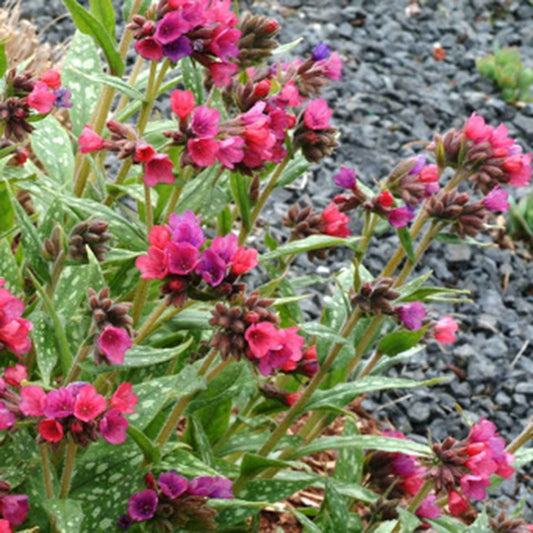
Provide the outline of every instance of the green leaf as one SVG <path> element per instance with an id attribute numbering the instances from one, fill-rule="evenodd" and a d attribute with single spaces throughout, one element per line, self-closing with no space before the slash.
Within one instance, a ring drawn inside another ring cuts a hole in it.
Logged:
<path id="1" fill-rule="evenodd" d="M 469 526 L 465 531 L 465 533 L 485 533 L 491 529 L 487 515 L 484 509 L 483 510 L 474 523 Z"/>
<path id="2" fill-rule="evenodd" d="M 346 238 L 334 237 L 326 235 L 311 235 L 311 236 L 280 246 L 276 249 L 261 255 L 258 259 L 262 262 L 268 261 L 289 255 L 302 253 L 314 250 L 337 246 L 346 246 L 353 249 L 355 244 L 361 237 L 354 237 Z"/>
<path id="3" fill-rule="evenodd" d="M 303 155 L 300 150 L 289 163 L 282 173 L 276 184 L 276 187 L 283 187 L 288 185 L 292 183 L 301 176 L 309 169 L 311 165 Z"/>
<path id="4" fill-rule="evenodd" d="M 301 524 L 305 527 L 305 531 L 311 533 L 323 533 L 322 529 L 321 529 L 312 521 L 308 518 L 302 513 L 301 513 L 295 509 L 291 509 L 291 514 L 293 514 Z"/>
<path id="5" fill-rule="evenodd" d="M 62 0 L 70 12 L 73 20 L 79 30 L 83 33 L 92 37 L 95 41 L 102 49 L 105 55 L 112 75 L 121 76 L 124 71 L 124 64 L 113 40 L 99 20 L 86 10 L 75 0 Z"/>
<path id="6" fill-rule="evenodd" d="M 208 437 L 201 422 L 195 414 L 189 418 L 192 437 L 195 451 L 199 454 L 203 462 L 208 466 L 213 466 L 214 462 L 214 457 L 212 448 Z"/>
<path id="7" fill-rule="evenodd" d="M 5 182 L 0 182 L 0 230 L 2 233 L 7 231 L 11 229 L 14 224 L 15 216 L 13 208 L 11 203 L 9 191 Z"/>
<path id="8" fill-rule="evenodd" d="M 413 262 L 416 262 L 415 252 L 414 251 L 412 239 L 409 230 L 405 227 L 403 228 L 398 228 L 397 231 L 400 241 L 408 258 Z"/>
<path id="9" fill-rule="evenodd" d="M 384 336 L 378 345 L 376 351 L 388 356 L 394 356 L 413 348 L 424 336 L 428 326 L 416 331 L 403 330 L 399 331 L 394 331 Z"/>
<path id="10" fill-rule="evenodd" d="M 416 530 L 417 527 L 421 525 L 421 521 L 413 514 L 404 509 L 400 508 L 398 510 L 400 517 L 400 522 L 402 526 L 401 533 L 411 533 Z"/>
<path id="11" fill-rule="evenodd" d="M 434 530 L 438 533 L 463 533 L 468 528 L 464 524 L 455 519 L 451 518 L 452 517 L 441 516 L 441 518 L 434 520 L 428 520 Z"/>
<path id="12" fill-rule="evenodd" d="M 420 287 L 419 289 L 415 290 L 408 295 L 400 297 L 397 301 L 403 302 L 424 301 L 431 301 L 432 297 L 445 294 L 450 295 L 465 294 L 469 294 L 472 292 L 469 290 L 464 290 L 442 287 L 437 287 L 430 286 L 426 287 Z"/>
<path id="13" fill-rule="evenodd" d="M 111 38 L 115 41 L 115 25 L 116 21 L 115 12 L 112 0 L 90 0 L 90 12 L 104 27 Z"/>
<path id="14" fill-rule="evenodd" d="M 299 37 L 293 41 L 277 47 L 277 48 L 273 50 L 272 55 L 281 55 L 286 53 L 290 51 L 300 44 L 300 43 L 303 39 L 303 37 Z"/>
<path id="15" fill-rule="evenodd" d="M 78 72 L 83 72 L 87 75 L 101 74 L 101 65 L 98 50 L 91 38 L 77 31 L 67 51 L 62 71 L 63 84 L 71 90 L 73 106 L 69 111 L 74 136 L 79 136 L 85 124 L 89 123 L 94 108 L 101 92 L 101 87 L 99 83 L 90 81 L 86 78 L 80 78 Z"/>
<path id="16" fill-rule="evenodd" d="M 73 69 L 78 76 L 81 76 L 90 81 L 95 83 L 107 85 L 116 89 L 120 92 L 130 97 L 130 98 L 141 102 L 146 101 L 146 96 L 137 89 L 128 84 L 127 82 L 118 77 L 100 73 L 90 74 L 84 72 L 76 69 Z"/>
<path id="17" fill-rule="evenodd" d="M 359 484 L 362 478 L 365 454 L 362 448 L 355 447 L 351 448 L 346 448 L 339 451 L 334 471 L 334 478 L 341 481 Z M 343 436 L 347 437 L 359 435 L 360 433 L 355 421 L 349 418 L 346 418 L 343 432 Z"/>
<path id="18" fill-rule="evenodd" d="M 135 0 L 124 0 L 123 7 L 123 16 L 125 21 L 129 21 L 131 17 L 131 11 Z M 149 6 L 152 0 L 142 0 L 141 5 L 137 13 L 144 14 L 146 10 Z"/>
<path id="19" fill-rule="evenodd" d="M 186 57 L 181 60 L 179 65 L 183 76 L 185 87 L 192 92 L 195 98 L 196 106 L 204 104 L 204 96 L 202 72 L 197 68 L 189 57 Z"/>
<path id="20" fill-rule="evenodd" d="M 331 531 L 337 533 L 348 533 L 349 514 L 345 499 L 339 494 L 331 481 L 326 478 L 326 497 L 323 505 L 329 517 L 332 528 Z"/>
<path id="21" fill-rule="evenodd" d="M 84 514 L 79 501 L 68 499 L 64 500 L 56 499 L 51 500 L 46 500 L 43 502 L 43 506 L 51 518 L 54 518 L 55 525 L 58 532 L 65 533 L 77 533 L 81 531 L 81 525 L 84 519 Z"/>
<path id="22" fill-rule="evenodd" d="M 241 463 L 241 467 L 240 471 L 242 476 L 251 475 L 255 477 L 261 472 L 271 467 L 286 468 L 293 468 L 293 463 L 264 457 L 259 455 L 249 453 L 245 453 Z"/>
<path id="23" fill-rule="evenodd" d="M 3 43 L 0 43 L 0 78 L 3 78 L 7 70 L 8 66 L 8 62 L 7 57 L 5 51 L 5 42 L 1 42 Z"/>
<path id="24" fill-rule="evenodd" d="M 357 447 L 365 449 L 392 452 L 399 452 L 417 456 L 431 456 L 431 451 L 428 446 L 411 441 L 386 437 L 366 435 L 358 435 L 347 437 L 325 437 L 318 439 L 310 444 L 302 447 L 297 450 L 292 458 L 297 458 L 327 450 Z"/>
<path id="25" fill-rule="evenodd" d="M 50 385 L 53 370 L 58 360 L 56 344 L 55 344 L 53 324 L 45 313 L 39 311 L 32 314 L 31 320 L 33 324 L 33 328 L 31 335 L 36 352 L 36 358 L 42 380 L 45 385 Z"/>
<path id="26" fill-rule="evenodd" d="M 74 168 L 74 157 L 72 147 L 69 136 L 64 128 L 54 116 L 50 115 L 45 118 L 34 125 L 35 129 L 31 136 L 31 143 L 33 151 L 45 168 L 47 173 L 51 179 L 62 186 L 71 186 L 73 180 Z"/>
<path id="27" fill-rule="evenodd" d="M 157 464 L 160 458 L 161 453 L 160 448 L 153 443 L 150 438 L 146 436 L 146 434 L 130 423 L 127 429 L 127 433 L 135 442 L 139 447 L 143 453 L 146 460 L 153 464 Z"/>
<path id="28" fill-rule="evenodd" d="M 515 458 L 513 465 L 515 468 L 519 468 L 533 461 L 533 446 L 528 448 L 521 448 L 514 454 Z"/>
<path id="29" fill-rule="evenodd" d="M 249 190 L 249 181 L 247 177 L 232 172 L 230 175 L 230 185 L 234 200 L 239 210 L 244 228 L 249 231 L 251 224 L 251 216 Z"/>
<path id="30" fill-rule="evenodd" d="M 186 341 L 175 347 L 166 349 L 156 348 L 140 345 L 135 345 L 126 352 L 124 362 L 119 366 L 122 368 L 137 368 L 151 366 L 174 359 L 186 351 L 190 346 L 193 340 L 192 336 Z"/>
<path id="31" fill-rule="evenodd" d="M 10 242 L 6 239 L 0 239 L 0 270 L 1 276 L 6 282 L 5 288 L 16 294 L 21 294 L 22 292 L 19 277 L 17 264 L 12 252 Z"/>
<path id="32" fill-rule="evenodd" d="M 447 244 L 458 245 L 474 245 L 482 247 L 489 247 L 494 246 L 493 243 L 484 243 L 477 240 L 473 238 L 468 236 L 463 239 L 456 234 L 448 233 L 441 233 L 436 236 L 436 240 Z"/>

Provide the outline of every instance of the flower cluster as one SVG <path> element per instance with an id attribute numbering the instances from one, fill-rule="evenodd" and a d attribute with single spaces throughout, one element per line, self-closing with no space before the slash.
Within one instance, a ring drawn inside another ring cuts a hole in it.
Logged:
<path id="1" fill-rule="evenodd" d="M 15 527 L 21 525 L 26 519 L 29 509 L 28 496 L 24 494 L 9 494 L 11 488 L 9 483 L 2 480 L 0 483 L 0 533 L 11 533 Z"/>
<path id="2" fill-rule="evenodd" d="M 43 442 L 59 443 L 68 432 L 79 446 L 87 446 L 90 441 L 97 441 L 101 435 L 108 443 L 117 445 L 125 441 L 129 421 L 122 415 L 134 413 L 137 397 L 132 391 L 132 386 L 128 383 L 121 384 L 107 402 L 90 383 L 77 382 L 47 393 L 36 385 L 28 385 L 20 387 L 20 395 L 17 399 L 19 404 L 14 406 L 19 416 L 34 417 L 38 418 L 38 432 Z"/>
<path id="3" fill-rule="evenodd" d="M 217 289 L 217 295 L 231 294 L 235 290 L 237 278 L 257 265 L 257 250 L 239 247 L 237 236 L 231 233 L 223 237 L 215 237 L 208 246 L 203 246 L 206 240 L 200 224 L 201 219 L 196 217 L 192 211 L 185 211 L 182 215 L 172 214 L 168 225 L 152 227 L 149 237 L 150 246 L 147 253 L 137 259 L 136 264 L 143 279 L 153 279 L 166 280 L 161 291 L 169 295 L 170 301 L 177 306 L 182 306 L 189 290 L 196 290 L 203 280 L 209 289 Z"/>
<path id="4" fill-rule="evenodd" d="M 135 523 L 150 521 L 153 526 L 159 530 L 171 532 L 177 529 L 196 530 L 212 530 L 217 528 L 214 519 L 217 514 L 214 509 L 207 507 L 206 503 L 210 498 L 227 499 L 233 499 L 232 483 L 228 478 L 203 476 L 188 480 L 173 470 L 160 474 L 156 481 L 152 473 L 145 475 L 145 484 L 147 488 L 132 495 L 128 502 L 128 513 L 118 518 L 118 524 L 121 529 L 127 530 Z"/>
<path id="5" fill-rule="evenodd" d="M 231 60 L 239 56 L 238 42 L 242 32 L 236 27 L 239 18 L 231 11 L 231 0 L 194 1 L 190 0 L 169 0 L 158 5 L 155 20 L 148 20 L 142 16 L 136 15 L 129 27 L 134 33 L 136 52 L 144 58 L 153 61 L 160 61 L 165 57 L 174 63 L 185 57 L 190 57 L 208 69 L 215 84 L 220 87 L 227 85 L 230 81 L 231 77 L 239 68 Z"/>
<path id="6" fill-rule="evenodd" d="M 67 88 L 61 86 L 61 74 L 55 70 L 45 71 L 36 81 L 30 72 L 17 73 L 13 68 L 6 77 L 5 101 L 0 101 L 0 122 L 5 123 L 5 137 L 8 139 L 12 138 L 17 141 L 21 141 L 27 133 L 31 133 L 34 129 L 30 122 L 32 117 L 31 110 L 35 110 L 40 115 L 47 115 L 55 108 L 69 108 L 73 106 L 70 101 L 71 93 Z"/>
<path id="7" fill-rule="evenodd" d="M 4 288 L 5 280 L 0 279 L 0 351 L 9 350 L 19 357 L 28 352 L 31 347 L 31 341 L 28 336 L 33 326 L 29 320 L 22 318 L 25 306 L 23 301 L 19 299 L 8 290 Z"/>

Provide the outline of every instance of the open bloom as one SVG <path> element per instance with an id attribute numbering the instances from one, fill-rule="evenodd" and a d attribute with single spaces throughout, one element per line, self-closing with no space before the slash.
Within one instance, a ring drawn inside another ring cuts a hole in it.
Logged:
<path id="1" fill-rule="evenodd" d="M 433 335 L 436 340 L 442 344 L 453 343 L 456 339 L 454 333 L 458 330 L 458 326 L 454 319 L 450 316 L 443 316 L 436 324 L 433 329 Z"/>
<path id="2" fill-rule="evenodd" d="M 117 364 L 121 364 L 124 362 L 125 352 L 131 348 L 132 344 L 131 339 L 126 330 L 111 326 L 107 326 L 100 335 L 97 343 L 100 350 L 110 363 Z"/>
<path id="3" fill-rule="evenodd" d="M 51 91 L 46 83 L 42 82 L 36 82 L 32 91 L 27 98 L 27 104 L 41 114 L 45 114 L 50 112 L 56 100 L 56 96 L 53 91 Z"/>
<path id="4" fill-rule="evenodd" d="M 81 134 L 78 140 L 79 147 L 82 154 L 86 154 L 101 150 L 105 147 L 105 142 L 103 138 L 92 129 L 89 125 L 85 125 Z"/>
<path id="5" fill-rule="evenodd" d="M 329 128 L 329 122 L 333 113 L 333 112 L 329 107 L 327 101 L 323 99 L 316 99 L 309 102 L 304 113 L 304 123 L 310 130 L 320 130 Z"/>
<path id="6" fill-rule="evenodd" d="M 14 296 L 9 290 L 3 288 L 6 282 L 0 278 L 0 349 L 7 349 L 11 351 L 19 357 L 28 352 L 31 347 L 31 342 L 28 336 L 29 332 L 33 327 L 32 322 L 21 317 L 25 307 L 23 301 Z"/>
<path id="7" fill-rule="evenodd" d="M 161 183 L 173 184 L 175 180 L 173 173 L 173 164 L 168 155 L 156 153 L 144 166 L 144 171 L 143 180 L 146 185 L 151 187 Z"/>
<path id="8" fill-rule="evenodd" d="M 420 302 L 412 302 L 402 305 L 397 308 L 397 312 L 400 319 L 404 324 L 407 329 L 412 330 L 417 330 L 421 329 L 422 325 L 422 320 L 426 317 L 426 313 L 424 305 Z"/>
<path id="9" fill-rule="evenodd" d="M 321 231 L 327 235 L 344 238 L 350 236 L 349 217 L 345 214 L 341 212 L 336 204 L 332 202 L 323 210 L 321 217 Z"/>
<path id="10" fill-rule="evenodd" d="M 509 195 L 506 191 L 497 186 L 491 191 L 490 191 L 482 201 L 482 204 L 488 209 L 492 211 L 497 211 L 506 212 L 510 206 L 508 199 Z"/>

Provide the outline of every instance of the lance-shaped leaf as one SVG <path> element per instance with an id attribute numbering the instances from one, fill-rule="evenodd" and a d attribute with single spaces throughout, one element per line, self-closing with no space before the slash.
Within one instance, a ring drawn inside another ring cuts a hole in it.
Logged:
<path id="1" fill-rule="evenodd" d="M 409 230 L 405 227 L 403 228 L 398 228 L 397 231 L 400 241 L 408 258 L 413 262 L 417 261 L 416 260 L 415 254 L 413 246 L 413 242 Z"/>
<path id="2" fill-rule="evenodd" d="M 377 352 L 381 353 L 388 356 L 394 356 L 413 348 L 424 336 L 428 326 L 427 326 L 415 331 L 404 330 L 398 331 L 394 331 L 386 335 L 380 342 L 377 348 Z"/>
<path id="3" fill-rule="evenodd" d="M 81 527 L 84 519 L 84 514 L 80 502 L 72 499 L 54 499 L 50 500 L 46 500 L 42 503 L 44 508 L 54 522 L 57 531 L 73 533 L 77 533 L 82 531 Z"/>
<path id="4" fill-rule="evenodd" d="M 154 348 L 147 346 L 139 345 L 135 345 L 126 352 L 124 362 L 119 366 L 122 368 L 137 368 L 151 366 L 168 361 L 177 357 L 187 351 L 193 340 L 192 337 L 175 347 L 165 349 L 159 348 Z"/>

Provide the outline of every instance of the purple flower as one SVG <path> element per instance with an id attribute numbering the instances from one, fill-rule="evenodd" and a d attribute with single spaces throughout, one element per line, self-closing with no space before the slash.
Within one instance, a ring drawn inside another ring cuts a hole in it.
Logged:
<path id="1" fill-rule="evenodd" d="M 199 253 L 198 248 L 187 242 L 182 242 L 178 243 L 172 242 L 167 246 L 168 256 L 168 267 L 170 274 L 187 275 L 191 273 L 198 263 Z"/>
<path id="2" fill-rule="evenodd" d="M 44 415 L 49 418 L 61 418 L 69 416 L 73 413 L 74 403 L 74 398 L 72 394 L 72 391 L 65 388 L 62 388 L 50 391 L 47 395 L 46 401 L 46 405 L 44 409 Z"/>
<path id="3" fill-rule="evenodd" d="M 70 99 L 72 95 L 68 89 L 64 87 L 60 87 L 53 92 L 56 98 L 54 105 L 56 107 L 67 108 L 71 108 L 73 105 Z"/>
<path id="4" fill-rule="evenodd" d="M 178 62 L 179 60 L 192 54 L 193 51 L 191 45 L 190 39 L 184 36 L 182 36 L 177 39 L 163 46 L 163 54 L 167 57 L 174 63 Z"/>
<path id="5" fill-rule="evenodd" d="M 147 520 L 153 517 L 157 508 L 158 502 L 157 492 L 150 489 L 146 489 L 132 495 L 128 501 L 128 513 L 132 520 L 139 522 Z"/>
<path id="6" fill-rule="evenodd" d="M 331 52 L 331 50 L 330 46 L 325 43 L 321 41 L 314 49 L 312 53 L 312 56 L 314 61 L 318 61 L 326 59 L 330 56 Z"/>
<path id="7" fill-rule="evenodd" d="M 22 524 L 25 520 L 29 509 L 28 496 L 21 494 L 15 495 L 7 495 L 2 497 L 0 501 L 0 510 L 4 519 L 8 520 L 13 525 L 17 526 Z"/>
<path id="8" fill-rule="evenodd" d="M 413 159 L 417 160 L 416 161 L 414 165 L 409 172 L 410 175 L 419 174 L 426 164 L 426 161 L 424 156 L 423 155 L 419 155 L 413 158 Z"/>
<path id="9" fill-rule="evenodd" d="M 158 24 L 154 36 L 155 38 L 160 44 L 165 45 L 175 41 L 185 33 L 191 29 L 189 23 L 185 20 L 183 18 L 179 12 L 174 11 L 166 14 Z"/>
<path id="10" fill-rule="evenodd" d="M 133 522 L 131 518 L 128 514 L 123 515 L 117 519 L 117 525 L 120 529 L 124 530 L 127 530 L 131 528 L 133 524 Z"/>
<path id="11" fill-rule="evenodd" d="M 230 233 L 223 237 L 216 237 L 212 242 L 210 248 L 222 259 L 229 264 L 232 260 L 237 250 L 238 244 L 238 238 L 234 233 Z"/>
<path id="12" fill-rule="evenodd" d="M 188 210 L 181 215 L 173 214 L 170 216 L 169 225 L 172 236 L 172 241 L 176 243 L 187 242 L 198 248 L 202 245 L 205 239 L 203 232 L 200 226 L 201 219 L 200 217 L 196 218 L 195 214 L 192 211 Z"/>
<path id="13" fill-rule="evenodd" d="M 416 515 L 422 518 L 433 519 L 438 519 L 441 515 L 441 509 L 436 503 L 436 494 L 429 494 L 422 502 L 416 511 Z"/>
<path id="14" fill-rule="evenodd" d="M 178 497 L 188 490 L 188 481 L 183 476 L 178 475 L 176 471 L 171 471 L 160 474 L 158 480 L 158 484 L 164 494 L 172 499 L 174 499 Z"/>
<path id="15" fill-rule="evenodd" d="M 421 302 L 412 302 L 401 306 L 397 308 L 397 312 L 400 319 L 404 324 L 407 329 L 412 330 L 419 330 L 422 326 L 422 320 L 425 318 L 426 314 L 425 308 Z"/>
<path id="16" fill-rule="evenodd" d="M 100 421 L 99 426 L 100 433 L 107 442 L 114 445 L 122 444 L 126 439 L 126 431 L 129 425 L 126 419 L 117 408 L 113 408 L 106 413 Z"/>
<path id="17" fill-rule="evenodd" d="M 489 192 L 483 200 L 482 203 L 486 208 L 492 211 L 497 211 L 506 212 L 510 206 L 509 202 L 507 201 L 509 196 L 506 191 L 497 186 L 493 190 Z"/>
<path id="18" fill-rule="evenodd" d="M 227 268 L 226 262 L 213 250 L 210 248 L 203 251 L 200 260 L 196 269 L 196 272 L 201 275 L 205 282 L 214 287 L 218 286 L 224 278 Z"/>
<path id="19" fill-rule="evenodd" d="M 402 228 L 408 225 L 408 224 L 414 217 L 413 208 L 409 206 L 404 207 L 400 207 L 392 209 L 387 216 L 389 223 L 393 226 L 397 228 Z"/>
<path id="20" fill-rule="evenodd" d="M 203 496 L 210 498 L 231 499 L 233 498 L 232 483 L 229 479 L 217 476 L 216 477 L 203 476 L 193 479 L 189 484 L 188 493 L 192 495 Z"/>
<path id="21" fill-rule="evenodd" d="M 199 138 L 211 138 L 217 135 L 219 130 L 218 126 L 220 118 L 220 112 L 216 109 L 212 109 L 205 106 L 200 106 L 194 109 L 191 122 L 191 131 Z"/>
<path id="22" fill-rule="evenodd" d="M 336 184 L 340 187 L 348 189 L 353 189 L 356 184 L 356 171 L 348 168 L 344 166 L 341 166 L 339 171 L 333 178 Z"/>

